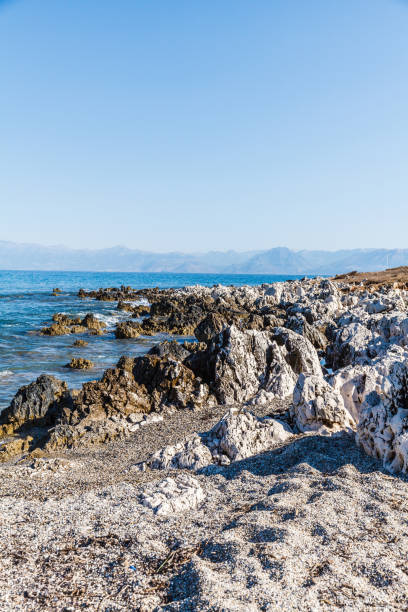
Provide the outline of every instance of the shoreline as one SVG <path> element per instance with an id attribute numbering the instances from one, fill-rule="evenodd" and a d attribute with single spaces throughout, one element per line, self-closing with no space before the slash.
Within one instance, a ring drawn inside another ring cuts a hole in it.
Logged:
<path id="1" fill-rule="evenodd" d="M 196 335 L 196 343 L 161 343 L 146 355 L 122 360 L 95 383 L 85 383 L 81 391 L 72 393 L 57 381 L 43 380 L 18 395 L 2 419 L 3 443 L 0 448 L 7 461 L 0 465 L 0 532 L 2 536 L 2 610 L 100 609 L 105 610 L 253 610 L 353 608 L 395 609 L 407 606 L 408 577 L 401 562 L 408 550 L 405 501 L 408 487 L 405 441 L 405 378 L 408 374 L 408 291 L 393 278 L 379 290 L 377 284 L 363 285 L 343 279 L 293 281 L 270 286 L 199 288 L 150 292 L 150 313 L 130 327 L 132 334 L 144 330 L 188 330 Z M 12 444 L 7 455 L 7 441 L 23 440 L 22 445 Z"/>

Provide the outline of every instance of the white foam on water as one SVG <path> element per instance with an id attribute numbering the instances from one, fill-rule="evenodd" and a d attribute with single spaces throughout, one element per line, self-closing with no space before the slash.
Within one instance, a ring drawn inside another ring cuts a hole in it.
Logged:
<path id="1" fill-rule="evenodd" d="M 0 371 L 0 379 L 9 377 L 13 375 L 13 372 L 9 370 L 2 370 L 4 371 Z"/>
<path id="2" fill-rule="evenodd" d="M 108 315 L 106 314 L 99 313 L 95 313 L 95 317 L 102 322 L 106 324 L 108 328 L 114 328 L 117 322 L 121 320 L 129 318 L 129 314 L 118 311 L 117 313 Z"/>

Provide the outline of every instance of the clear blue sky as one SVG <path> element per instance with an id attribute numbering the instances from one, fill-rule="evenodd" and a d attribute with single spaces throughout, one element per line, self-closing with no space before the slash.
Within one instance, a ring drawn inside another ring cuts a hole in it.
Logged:
<path id="1" fill-rule="evenodd" d="M 149 250 L 263 249 L 281 245 L 297 248 L 408 247 L 408 2 L 397 0 L 67 0 L 0 0 L 0 239 L 95 248 L 119 244 Z"/>

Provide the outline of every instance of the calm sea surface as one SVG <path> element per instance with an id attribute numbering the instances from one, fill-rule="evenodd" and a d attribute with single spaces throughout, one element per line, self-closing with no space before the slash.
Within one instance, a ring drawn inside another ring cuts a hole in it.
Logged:
<path id="1" fill-rule="evenodd" d="M 67 381 L 72 388 L 78 387 L 85 381 L 99 378 L 105 369 L 115 364 L 121 355 L 133 356 L 145 353 L 154 344 L 167 336 L 163 335 L 154 337 L 123 340 L 115 339 L 113 331 L 118 320 L 130 316 L 116 310 L 116 302 L 99 302 L 95 300 L 77 298 L 79 288 L 91 290 L 103 287 L 118 287 L 123 284 L 138 288 L 158 287 L 162 288 L 220 284 L 229 285 L 255 285 L 297 278 L 296 276 L 254 275 L 139 273 L 69 272 L 0 271 L 0 411 L 7 406 L 19 387 L 34 380 L 42 373 L 51 374 Z M 44 325 L 49 324 L 55 312 L 62 312 L 82 316 L 91 311 L 108 325 L 108 333 L 102 336 L 74 335 L 52 337 L 42 336 L 37 333 Z M 95 368 L 85 372 L 69 370 L 63 366 L 75 356 L 81 356 L 93 360 Z M 74 340 L 84 338 L 90 343 L 85 348 L 73 348 Z M 54 287 L 60 288 L 63 293 L 56 297 L 51 294 Z"/>

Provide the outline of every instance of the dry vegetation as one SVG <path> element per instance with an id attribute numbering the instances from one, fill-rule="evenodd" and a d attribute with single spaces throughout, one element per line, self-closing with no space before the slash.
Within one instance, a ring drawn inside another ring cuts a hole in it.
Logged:
<path id="1" fill-rule="evenodd" d="M 370 272 L 358 272 L 354 271 L 343 274 L 337 275 L 331 280 L 345 282 L 356 288 L 360 286 L 365 289 L 369 288 L 374 291 L 383 288 L 381 287 L 390 288 L 408 289 L 408 266 L 400 266 L 402 267 L 393 268 L 382 271 Z"/>

